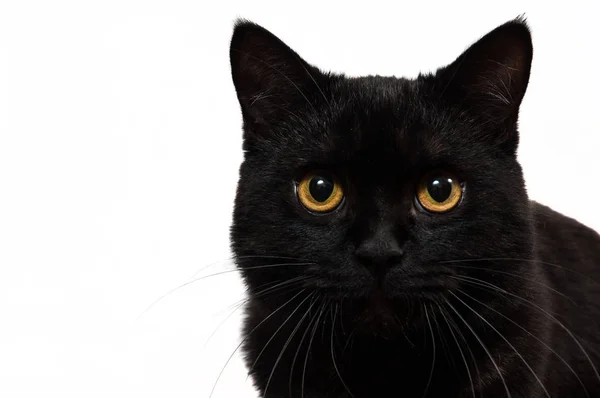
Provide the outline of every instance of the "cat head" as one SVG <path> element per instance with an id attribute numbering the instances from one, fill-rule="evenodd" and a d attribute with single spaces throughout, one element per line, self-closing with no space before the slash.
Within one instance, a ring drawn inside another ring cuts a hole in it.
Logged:
<path id="1" fill-rule="evenodd" d="M 495 258 L 527 258 L 532 256 L 529 207 L 520 166 L 516 160 L 518 111 L 528 83 L 532 56 L 530 31 L 522 19 L 503 24 L 477 41 L 453 62 L 431 74 L 412 79 L 376 76 L 352 77 L 324 72 L 307 62 L 270 32 L 251 22 L 239 21 L 234 30 L 230 54 L 233 80 L 242 111 L 245 158 L 241 167 L 232 228 L 232 248 L 252 299 L 272 310 L 300 291 L 333 301 L 345 301 L 355 320 L 364 325 L 388 324 L 390 319 L 406 318 L 407 299 L 420 303 L 435 303 L 460 288 L 468 289 L 460 279 L 466 277 L 489 281 L 492 274 L 475 268 L 500 266 L 482 262 L 473 267 L 465 261 Z M 516 281 L 495 274 L 493 284 L 503 286 Z M 523 273 L 522 264 L 504 264 L 505 269 Z M 279 285 L 279 294 L 260 294 L 263 289 Z"/>

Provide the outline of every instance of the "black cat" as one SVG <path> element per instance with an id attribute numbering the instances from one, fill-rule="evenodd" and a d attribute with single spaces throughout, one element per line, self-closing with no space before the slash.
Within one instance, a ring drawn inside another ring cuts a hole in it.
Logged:
<path id="1" fill-rule="evenodd" d="M 478 41 L 448 66 L 414 79 L 375 76 L 353 77 L 323 72 L 306 62 L 270 32 L 250 22 L 239 21 L 234 30 L 230 53 L 233 79 L 243 114 L 245 159 L 241 167 L 231 235 L 236 262 L 249 289 L 243 345 L 249 371 L 263 397 L 600 397 L 600 283 L 600 236 L 587 227 L 528 199 L 520 166 L 516 159 L 518 110 L 528 84 L 532 54 L 531 34 L 523 18 L 501 25 Z"/>

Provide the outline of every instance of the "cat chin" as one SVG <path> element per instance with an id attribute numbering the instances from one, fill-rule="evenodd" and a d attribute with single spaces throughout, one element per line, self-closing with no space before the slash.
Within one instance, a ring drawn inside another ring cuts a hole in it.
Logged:
<path id="1" fill-rule="evenodd" d="M 345 313 L 342 318 L 345 329 L 354 330 L 356 334 L 388 339 L 403 338 L 410 332 L 427 327 L 427 323 L 424 308 L 436 302 L 436 295 L 424 296 L 415 296 L 407 294 L 390 296 L 380 290 L 376 290 L 367 295 L 353 299 L 345 299 L 343 307 Z"/>

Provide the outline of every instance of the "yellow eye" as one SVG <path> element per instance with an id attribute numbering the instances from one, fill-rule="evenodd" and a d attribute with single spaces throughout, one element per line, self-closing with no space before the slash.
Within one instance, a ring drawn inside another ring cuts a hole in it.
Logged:
<path id="1" fill-rule="evenodd" d="M 331 173 L 325 172 L 315 172 L 307 175 L 300 181 L 297 192 L 299 200 L 306 209 L 313 212 L 323 213 L 332 211 L 338 207 L 342 201 L 343 197 L 343 190 L 335 177 Z"/>
<path id="2" fill-rule="evenodd" d="M 428 174 L 422 179 L 417 189 L 417 198 L 422 207 L 428 211 L 436 213 L 441 213 L 449 211 L 457 206 L 462 196 L 462 187 L 458 180 L 453 174 L 442 171 L 437 171 Z"/>

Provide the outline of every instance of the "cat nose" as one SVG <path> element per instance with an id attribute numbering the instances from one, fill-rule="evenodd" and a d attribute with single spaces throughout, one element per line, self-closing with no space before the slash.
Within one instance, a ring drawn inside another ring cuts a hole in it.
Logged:
<path id="1" fill-rule="evenodd" d="M 390 231 L 380 230 L 360 243 L 356 250 L 355 254 L 362 264 L 372 271 L 376 273 L 384 272 L 391 267 L 399 264 L 404 253 L 402 248 L 398 241 Z"/>

